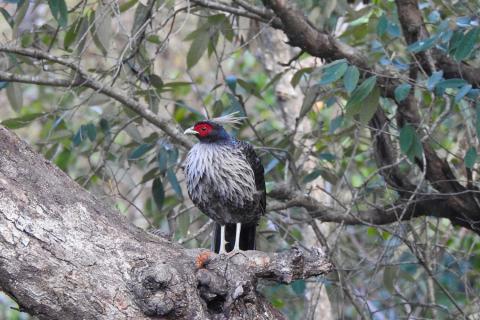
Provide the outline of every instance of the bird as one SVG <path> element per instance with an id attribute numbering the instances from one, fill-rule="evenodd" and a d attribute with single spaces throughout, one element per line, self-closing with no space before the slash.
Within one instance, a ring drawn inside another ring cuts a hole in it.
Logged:
<path id="1" fill-rule="evenodd" d="M 199 141 L 189 150 L 184 163 L 184 173 L 188 194 L 194 205 L 215 222 L 214 234 L 212 244 L 214 252 L 221 254 L 243 250 L 255 250 L 256 227 L 261 216 L 265 213 L 266 203 L 266 194 L 264 172 L 264 168 L 252 145 L 231 136 L 221 124 L 221 118 L 199 121 L 192 127 L 185 130 L 184 135 L 194 135 Z"/>

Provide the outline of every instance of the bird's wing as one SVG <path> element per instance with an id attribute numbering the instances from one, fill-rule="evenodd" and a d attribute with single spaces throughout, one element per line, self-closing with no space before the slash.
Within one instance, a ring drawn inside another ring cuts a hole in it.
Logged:
<path id="1" fill-rule="evenodd" d="M 240 147 L 242 148 L 247 160 L 251 167 L 254 173 L 255 182 L 257 191 L 261 192 L 260 198 L 260 202 L 261 214 L 264 214 L 266 209 L 266 191 L 264 173 L 264 168 L 259 157 L 256 154 L 252 145 L 248 143 L 243 141 L 239 141 Z"/>

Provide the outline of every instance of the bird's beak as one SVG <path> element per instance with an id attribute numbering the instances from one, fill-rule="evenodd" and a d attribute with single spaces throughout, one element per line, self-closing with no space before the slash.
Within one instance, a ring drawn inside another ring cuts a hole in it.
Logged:
<path id="1" fill-rule="evenodd" d="M 185 135 L 196 135 L 199 133 L 193 129 L 193 127 L 190 128 L 186 129 L 184 132 Z"/>

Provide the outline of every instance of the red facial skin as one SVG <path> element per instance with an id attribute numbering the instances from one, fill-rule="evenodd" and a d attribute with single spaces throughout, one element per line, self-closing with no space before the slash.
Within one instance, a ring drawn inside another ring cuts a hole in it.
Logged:
<path id="1" fill-rule="evenodd" d="M 206 123 L 197 123 L 199 124 L 195 125 L 193 129 L 197 132 L 198 132 L 199 137 L 205 137 L 209 135 L 213 128 L 210 124 Z"/>

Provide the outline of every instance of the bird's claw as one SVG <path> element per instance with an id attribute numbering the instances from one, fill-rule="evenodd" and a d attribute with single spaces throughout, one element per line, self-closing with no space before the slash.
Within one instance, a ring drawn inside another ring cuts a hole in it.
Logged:
<path id="1" fill-rule="evenodd" d="M 226 254 L 229 259 L 231 259 L 232 258 L 238 254 L 240 254 L 244 256 L 245 257 L 247 257 L 244 252 L 243 250 L 237 249 L 233 249 L 233 250 L 227 253 Z"/>

